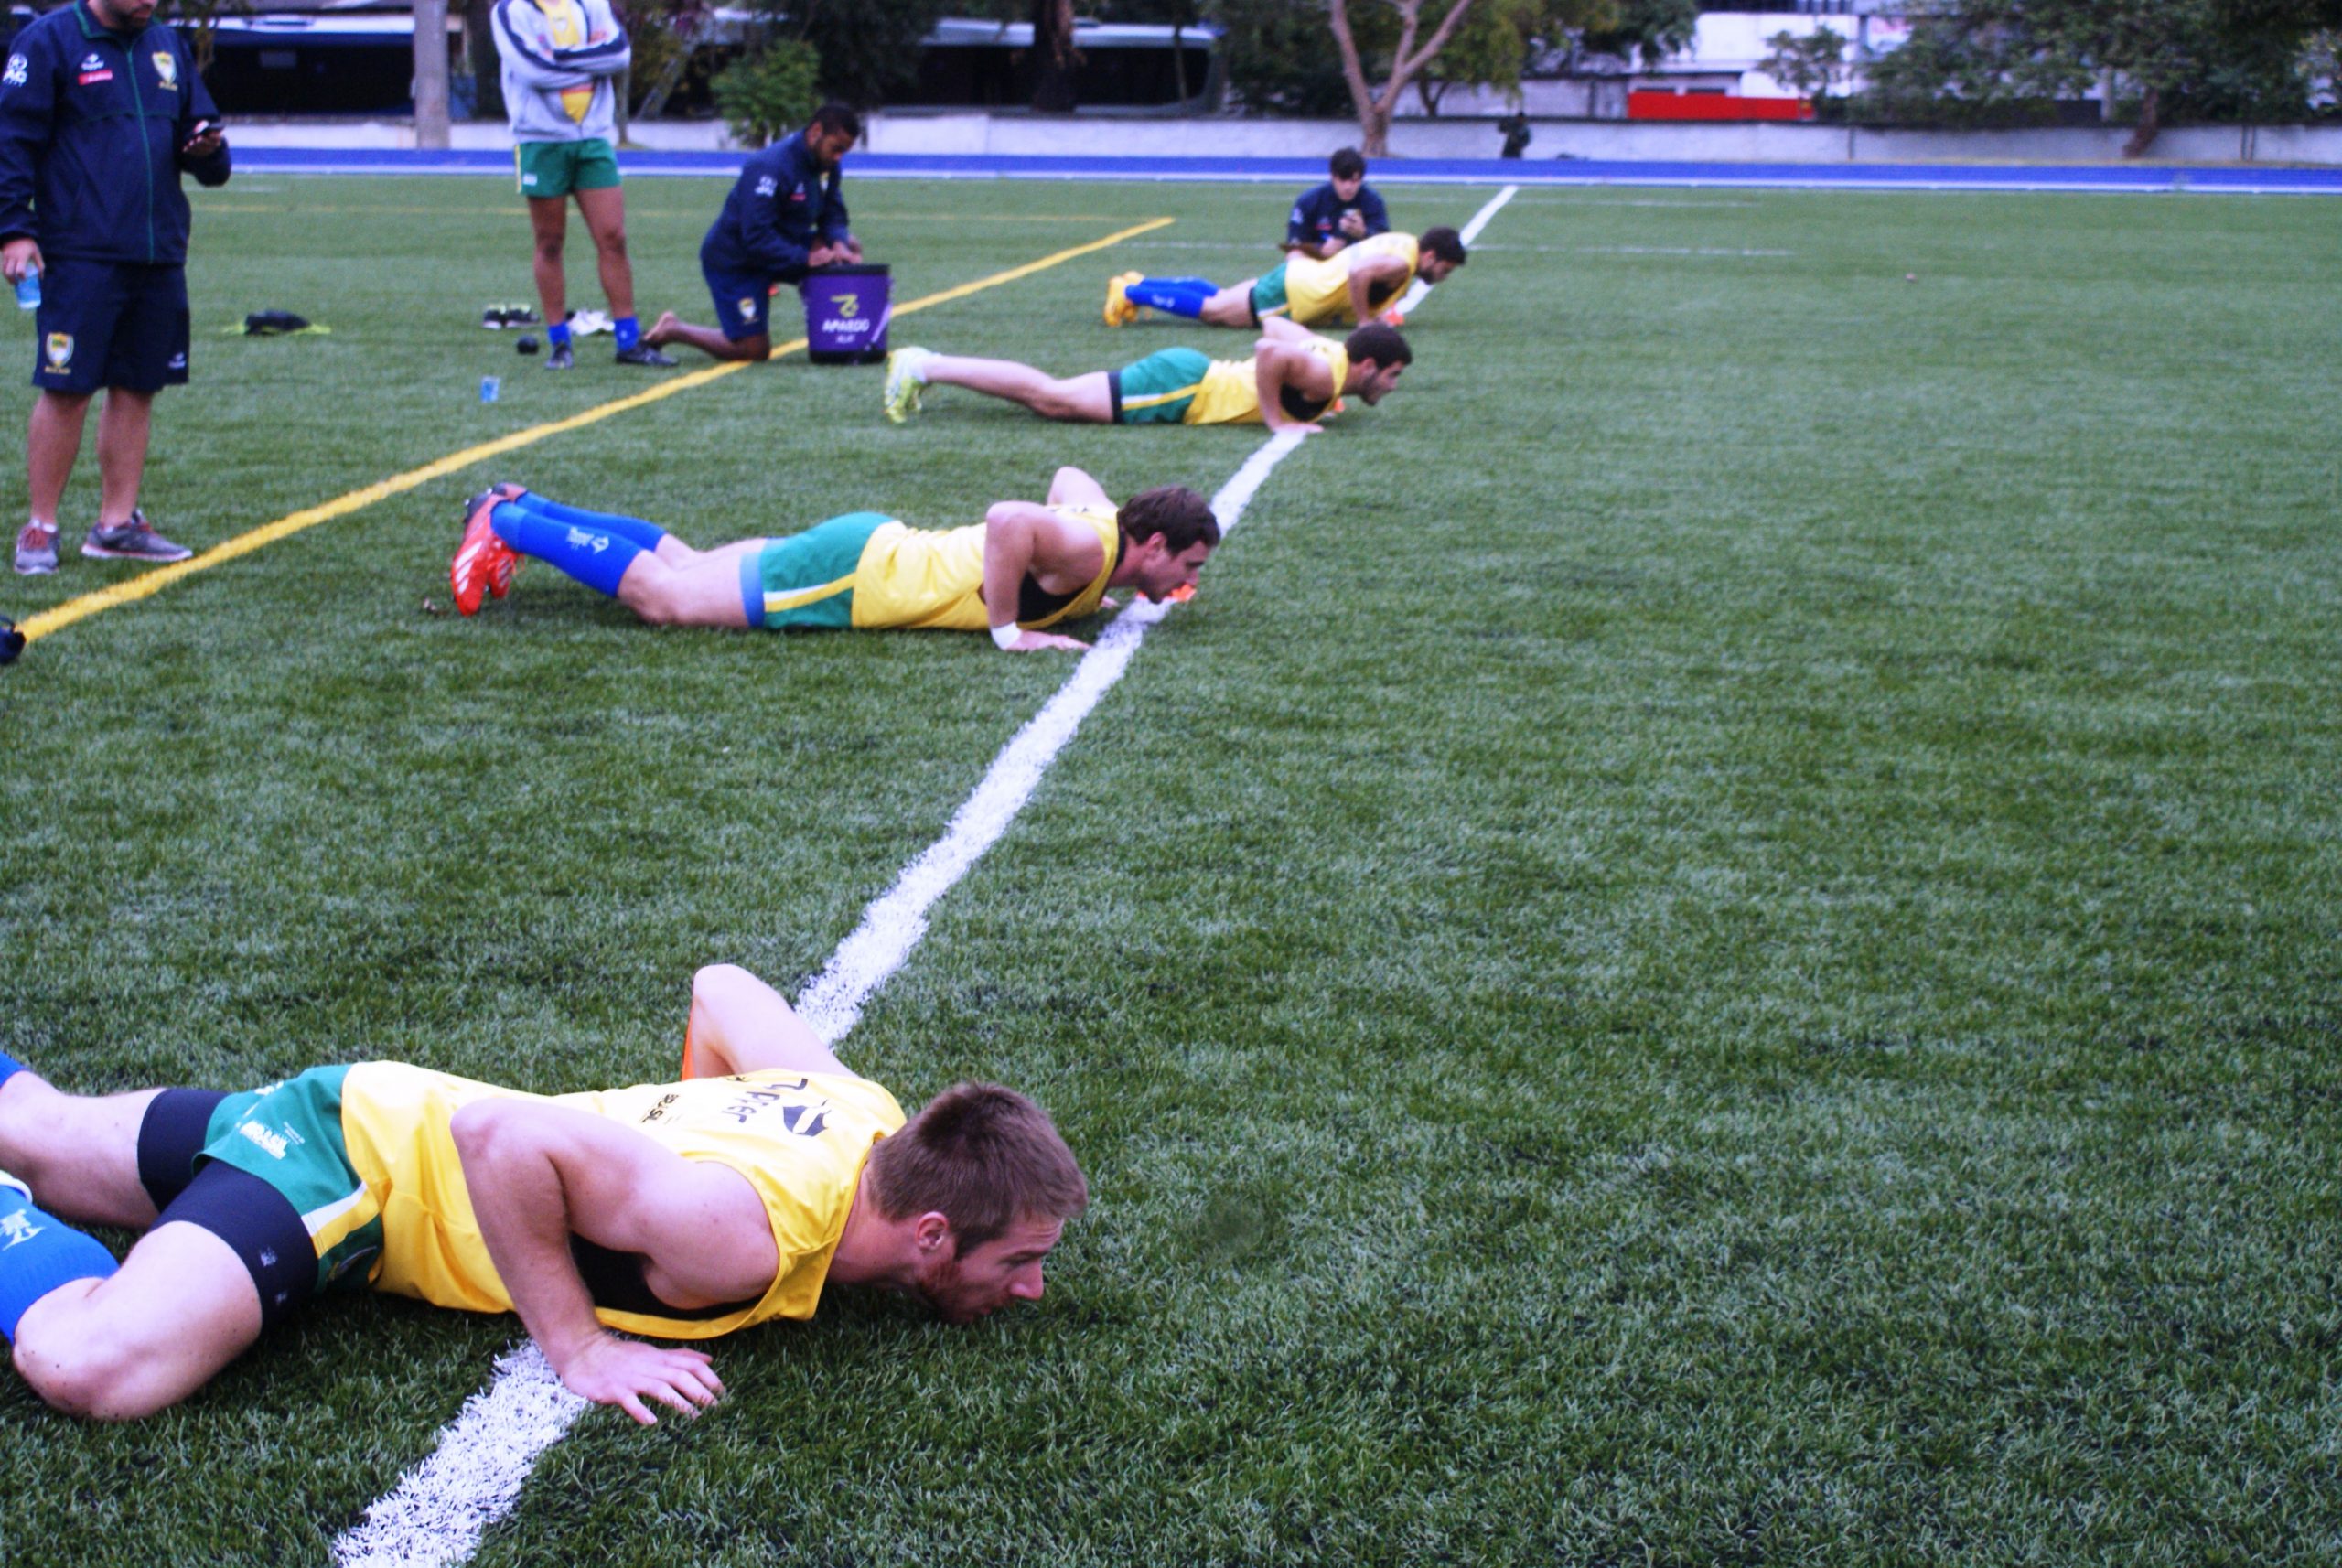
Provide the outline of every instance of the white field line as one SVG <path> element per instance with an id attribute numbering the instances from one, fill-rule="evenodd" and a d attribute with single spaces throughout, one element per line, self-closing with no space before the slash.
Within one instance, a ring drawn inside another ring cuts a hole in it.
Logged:
<path id="1" fill-rule="evenodd" d="M 901 965 L 925 933 L 928 911 L 1002 835 L 1080 723 L 1121 677 L 1144 637 L 1172 607 L 1133 596 L 1080 661 L 1069 681 L 1006 745 L 937 842 L 907 866 L 797 1000 L 799 1013 L 833 1046 L 852 1031 L 868 997 Z M 495 1380 L 443 1431 L 434 1452 L 333 1543 L 338 1568 L 447 1568 L 469 1559 L 486 1530 L 510 1511 L 538 1456 L 563 1436 L 589 1404 L 564 1388 L 533 1343 L 523 1341 L 497 1360 Z M 1258 447 L 1212 499 L 1224 535 L 1233 531 L 1270 472 L 1307 437 L 1284 432 Z M 1467 243 L 1519 188 L 1508 185 L 1461 231 Z M 1419 280 L 1404 300 L 1410 310 L 1427 289 Z"/>

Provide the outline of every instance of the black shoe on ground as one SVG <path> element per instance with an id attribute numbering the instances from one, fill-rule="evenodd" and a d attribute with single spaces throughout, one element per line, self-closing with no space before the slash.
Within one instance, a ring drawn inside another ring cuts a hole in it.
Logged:
<path id="1" fill-rule="evenodd" d="M 549 371 L 566 371 L 574 368 L 575 362 L 573 346 L 567 343 L 553 346 L 546 360 L 544 368 Z"/>
<path id="2" fill-rule="evenodd" d="M 188 559 L 194 552 L 157 533 L 145 518 L 141 510 L 134 510 L 129 521 L 111 526 L 93 525 L 81 545 L 81 553 L 87 558 L 127 559 L 156 563 L 170 563 Z"/>
<path id="3" fill-rule="evenodd" d="M 614 361 L 618 364 L 658 368 L 671 368 L 679 364 L 676 360 L 648 344 L 638 342 L 633 348 L 617 349 Z"/>

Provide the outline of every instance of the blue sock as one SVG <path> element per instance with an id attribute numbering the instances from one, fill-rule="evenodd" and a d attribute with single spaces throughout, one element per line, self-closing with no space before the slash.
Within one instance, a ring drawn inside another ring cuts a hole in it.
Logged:
<path id="1" fill-rule="evenodd" d="M 621 534 L 561 521 L 510 503 L 499 504 L 491 514 L 491 524 L 498 537 L 520 553 L 544 561 L 575 580 L 607 596 L 615 596 L 626 570 L 642 552 L 641 546 Z"/>
<path id="2" fill-rule="evenodd" d="M 571 329 L 565 322 L 553 324 L 547 328 L 547 338 L 550 345 L 554 348 L 567 347 L 571 342 Z"/>
<path id="3" fill-rule="evenodd" d="M 25 1070 L 24 1065 L 4 1051 L 0 1051 L 0 1084 L 5 1084 L 8 1079 L 17 1072 Z"/>
<path id="4" fill-rule="evenodd" d="M 1131 303 L 1192 318 L 1199 318 L 1205 303 L 1219 291 L 1205 279 L 1144 279 L 1125 287 L 1125 296 Z"/>
<path id="5" fill-rule="evenodd" d="M 645 520 L 568 506 L 532 492 L 524 492 L 515 504 L 531 512 L 559 521 L 599 529 L 628 539 L 644 550 L 654 551 L 668 532 Z"/>
<path id="6" fill-rule="evenodd" d="M 635 347 L 640 340 L 640 331 L 638 317 L 632 315 L 618 317 L 613 324 L 617 349 L 622 351 Z"/>
<path id="7" fill-rule="evenodd" d="M 61 1285 L 81 1279 L 103 1279 L 114 1273 L 119 1265 L 109 1251 L 96 1240 L 48 1214 L 14 1187 L 0 1187 L 0 1331 L 13 1343 L 22 1316 L 36 1302 Z"/>

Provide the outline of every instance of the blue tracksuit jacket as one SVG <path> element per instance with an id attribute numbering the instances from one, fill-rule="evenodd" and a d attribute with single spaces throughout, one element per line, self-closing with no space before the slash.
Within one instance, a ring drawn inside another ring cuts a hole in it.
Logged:
<path id="1" fill-rule="evenodd" d="M 182 264 L 186 259 L 190 211 L 179 180 L 182 167 L 207 187 L 223 184 L 231 173 L 227 148 L 204 160 L 182 160 L 179 152 L 195 120 L 217 117 L 218 112 L 196 70 L 191 50 L 172 28 L 156 22 L 133 34 L 115 34 L 98 24 L 83 0 L 77 0 L 30 23 L 15 36 L 0 74 L 0 240 L 30 234 L 45 254 L 136 263 Z"/>
<path id="2" fill-rule="evenodd" d="M 820 175 L 805 146 L 801 131 L 753 155 L 747 162 L 720 214 L 704 240 L 700 259 L 707 271 L 734 277 L 761 277 L 770 282 L 798 282 L 806 274 L 808 252 L 816 242 L 843 239 L 849 231 L 848 215 L 840 189 L 840 170 Z"/>

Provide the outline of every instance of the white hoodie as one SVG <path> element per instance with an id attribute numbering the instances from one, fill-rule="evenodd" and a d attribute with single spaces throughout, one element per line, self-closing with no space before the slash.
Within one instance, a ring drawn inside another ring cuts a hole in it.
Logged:
<path id="1" fill-rule="evenodd" d="M 493 10 L 493 32 L 500 60 L 502 90 L 515 142 L 562 142 L 594 138 L 615 140 L 615 80 L 630 63 L 630 40 L 607 0 L 498 0 Z"/>

